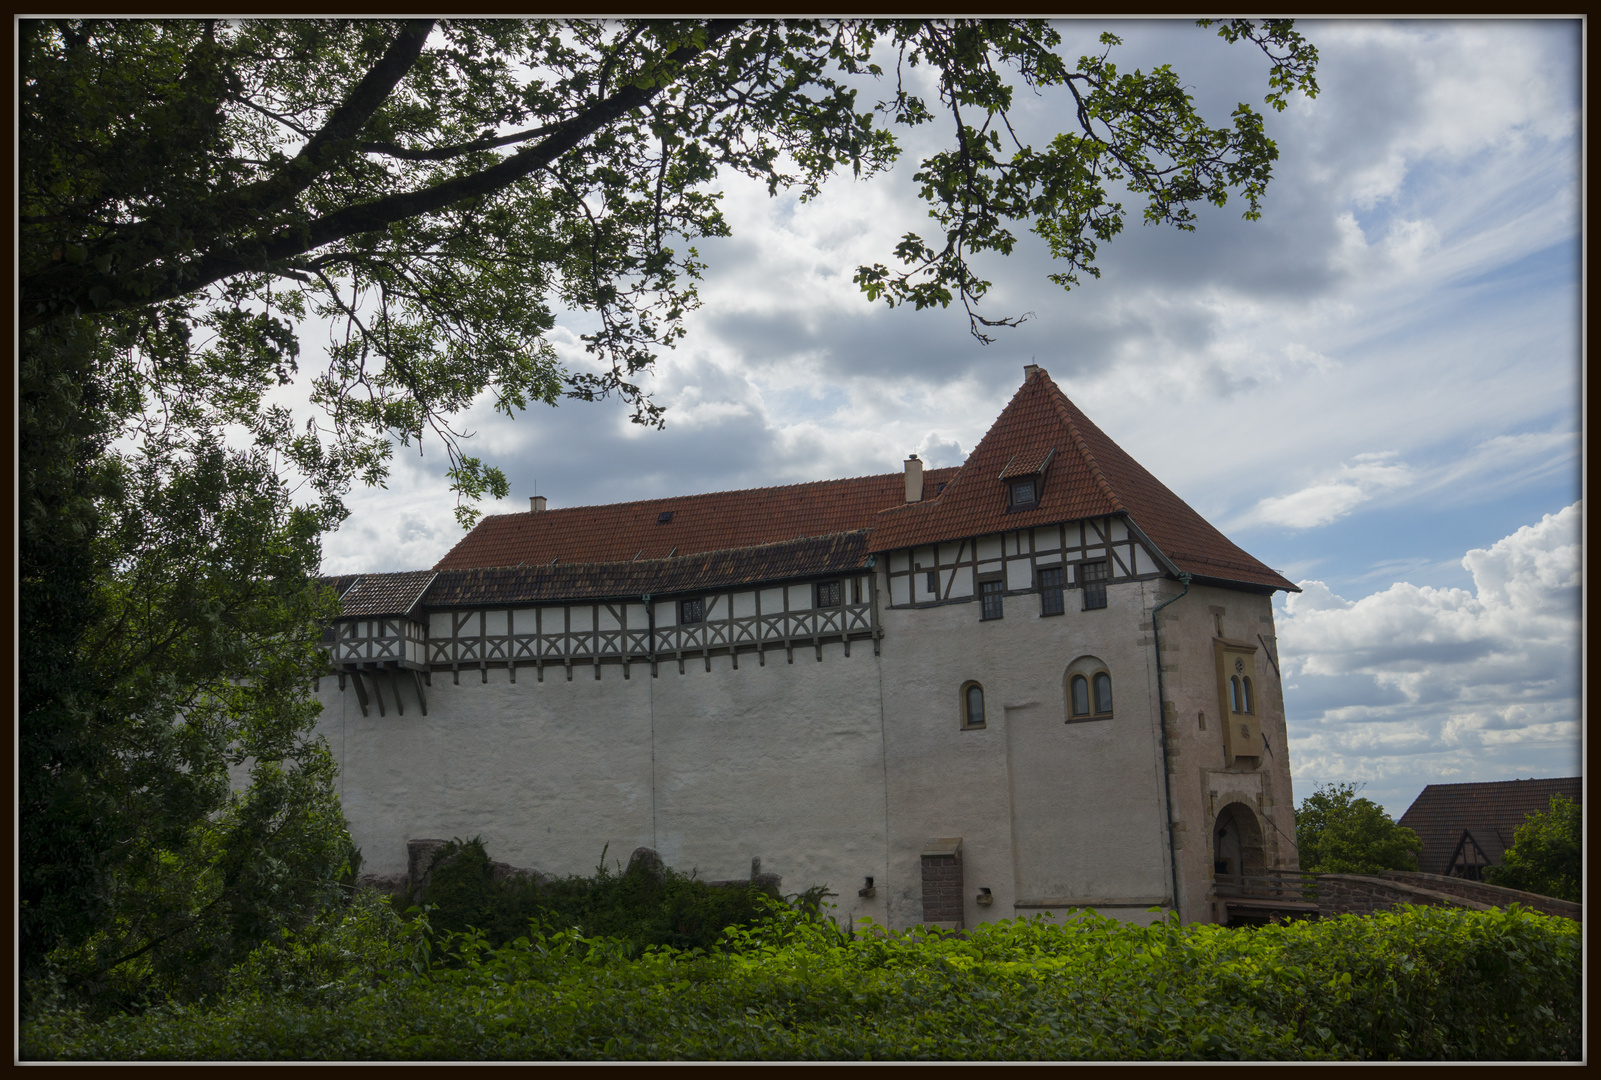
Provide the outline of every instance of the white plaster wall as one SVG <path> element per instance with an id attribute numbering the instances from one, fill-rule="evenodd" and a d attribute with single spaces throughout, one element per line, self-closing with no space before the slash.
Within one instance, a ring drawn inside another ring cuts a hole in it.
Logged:
<path id="1" fill-rule="evenodd" d="M 1006 597 L 1003 619 L 980 622 L 978 603 L 884 612 L 883 658 L 890 817 L 890 919 L 896 926 L 921 920 L 920 852 L 926 838 L 960 836 L 963 841 L 967 925 L 1040 912 L 1013 907 L 1020 900 L 1084 901 L 1163 899 L 1170 895 L 1153 675 L 1138 626 L 1148 590 L 1141 582 L 1109 586 L 1107 608 L 1088 612 L 1071 609 L 1062 616 L 1041 617 L 1036 596 Z M 1114 719 L 1067 725 L 1063 677 L 1068 663 L 1086 652 L 1103 658 L 1114 679 Z M 987 727 L 978 731 L 961 730 L 958 691 L 967 679 L 979 679 L 985 690 Z M 981 908 L 975 899 L 980 887 L 991 888 L 995 903 Z M 1143 903 L 1124 916 L 1143 920 Z"/>
<path id="2" fill-rule="evenodd" d="M 559 875 L 591 873 L 601 855 L 624 862 L 635 846 L 655 846 L 670 866 L 711 879 L 747 876 L 754 856 L 792 892 L 822 883 L 838 894 L 836 915 L 909 927 L 922 919 L 920 852 L 929 837 L 962 836 L 967 924 L 1044 914 L 1018 901 L 1047 901 L 1057 920 L 1078 903 L 1121 919 L 1149 922 L 1148 904 L 1172 892 L 1150 608 L 1180 590 L 1175 582 L 1113 583 L 1106 609 L 1084 612 L 1074 591 L 1062 616 L 1040 617 L 1038 596 L 1006 596 L 1002 620 L 981 622 L 976 601 L 909 610 L 884 607 L 890 557 L 880 561 L 881 657 L 866 640 L 824 646 L 821 663 L 811 647 L 768 649 L 764 665 L 751 653 L 684 662 L 664 661 L 653 679 L 648 665 L 591 667 L 520 668 L 513 684 L 505 668 L 433 673 L 426 718 L 408 689 L 405 715 L 362 716 L 354 691 L 324 677 L 322 730 L 340 762 L 342 803 L 369 870 L 404 872 L 406 839 L 482 835 L 493 858 Z M 1180 912 L 1187 920 L 1210 919 L 1207 789 L 1224 763 L 1210 646 L 1216 627 L 1210 607 L 1222 607 L 1224 636 L 1273 641 L 1269 598 L 1198 586 L 1163 612 L 1164 679 L 1175 706 L 1172 787 L 1179 823 Z M 1233 784 L 1261 793 L 1264 828 L 1293 832 L 1281 686 L 1262 660 L 1263 729 L 1278 754 Z M 1065 669 L 1083 654 L 1101 658 L 1114 678 L 1113 719 L 1066 724 Z M 962 731 L 958 690 L 970 678 L 985 686 L 987 727 Z M 1271 854 L 1293 865 L 1293 846 L 1280 839 Z M 876 897 L 857 897 L 867 875 L 875 877 Z M 979 887 L 992 889 L 993 906 L 976 904 Z M 810 603 L 810 586 L 798 589 L 790 604 Z M 1200 709 L 1213 719 L 1204 733 L 1195 729 Z M 674 604 L 662 603 L 657 620 L 671 622 Z"/>

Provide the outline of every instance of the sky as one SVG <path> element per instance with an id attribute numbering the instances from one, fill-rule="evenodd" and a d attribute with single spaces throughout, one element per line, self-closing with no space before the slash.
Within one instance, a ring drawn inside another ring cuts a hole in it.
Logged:
<path id="1" fill-rule="evenodd" d="M 911 175 L 939 132 L 919 133 L 893 172 L 863 182 L 837 176 L 807 205 L 732 177 L 717 185 L 734 236 L 696 243 L 708 268 L 686 337 L 645 383 L 668 412 L 665 431 L 636 427 L 613 403 L 538 406 L 510 420 L 478 407 L 465 417 L 473 452 L 507 471 L 513 496 L 485 512 L 525 512 L 535 491 L 561 507 L 896 471 L 913 450 L 932 467 L 960 464 L 1036 362 L 1108 435 L 1236 542 L 1302 588 L 1275 598 L 1296 803 L 1322 783 L 1352 782 L 1398 817 L 1427 783 L 1579 775 L 1581 454 L 1580 24 L 1572 21 L 1304 22 L 1299 27 L 1320 50 L 1319 94 L 1266 117 L 1280 154 L 1259 222 L 1242 221 L 1239 203 L 1202 210 L 1194 233 L 1140 224 L 1136 202 L 1126 231 L 1100 250 L 1101 275 L 1065 292 L 1047 280 L 1052 259 L 1036 237 L 977 267 L 994 284 L 984 312 L 1033 316 L 986 347 L 971 337 L 961 309 L 919 312 L 870 304 L 850 280 L 857 264 L 887 262 L 901 233 L 931 230 Z M 428 568 L 461 537 L 439 447 L 398 452 L 387 488 L 354 491 L 351 518 L 324 542 L 325 573 Z M 1214 125 L 1266 92 L 1266 60 L 1185 22 L 1060 23 L 1069 59 L 1089 51 L 1104 28 L 1124 38 L 1113 58 L 1124 70 L 1171 63 Z M 1021 93 L 1012 119 L 1027 140 L 1046 140 L 1063 127 L 1061 98 Z M 569 313 L 549 338 L 565 362 L 581 366 L 584 313 Z"/>

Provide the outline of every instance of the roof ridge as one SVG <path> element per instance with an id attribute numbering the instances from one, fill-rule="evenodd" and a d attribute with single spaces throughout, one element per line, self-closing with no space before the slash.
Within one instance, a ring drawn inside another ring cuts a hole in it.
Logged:
<path id="1" fill-rule="evenodd" d="M 1066 425 L 1099 488 L 1119 511 L 1127 513 L 1128 509 L 1123 500 L 1118 496 L 1067 408 L 1068 399 L 1058 386 L 1047 375 L 1046 380 L 1050 389 L 1055 391 L 1053 403 L 1059 416 Z"/>
<path id="2" fill-rule="evenodd" d="M 652 505 L 724 495 L 737 495 L 769 491 L 782 491 L 797 488 L 863 481 L 882 480 L 892 477 L 900 478 L 903 473 L 887 472 L 800 482 L 790 484 L 772 485 L 674 495 L 597 504 L 588 504 L 566 507 L 550 508 L 539 513 L 545 515 L 590 509 L 607 509 L 634 506 Z M 479 521 L 485 521 L 497 518 L 527 517 L 529 510 L 494 514 L 486 514 Z M 961 465 L 926 469 L 925 475 L 954 468 L 960 471 Z"/>

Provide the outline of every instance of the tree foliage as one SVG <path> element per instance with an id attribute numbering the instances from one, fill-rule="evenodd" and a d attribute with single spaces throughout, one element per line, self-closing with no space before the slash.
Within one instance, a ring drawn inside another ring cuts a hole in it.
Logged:
<path id="1" fill-rule="evenodd" d="M 1335 783 L 1321 786 L 1303 801 L 1294 814 L 1301 868 L 1310 872 L 1325 873 L 1374 874 L 1384 870 L 1416 870 L 1421 842 L 1414 831 L 1398 826 L 1378 803 L 1358 796 L 1359 788 L 1351 784 Z"/>
<path id="2" fill-rule="evenodd" d="M 1553 795 L 1547 811 L 1528 815 L 1525 823 L 1515 831 L 1513 845 L 1504 852 L 1502 865 L 1486 870 L 1485 880 L 1493 884 L 1575 902 L 1582 902 L 1582 812 L 1578 803 L 1561 795 Z"/>
<path id="3" fill-rule="evenodd" d="M 661 419 L 634 379 L 681 336 L 702 267 L 694 241 L 728 234 L 714 182 L 737 173 L 807 198 L 842 167 L 862 177 L 887 169 L 899 155 L 894 131 L 945 119 L 953 144 L 921 161 L 916 175 L 940 236 L 906 235 L 896 249 L 899 267 L 861 266 L 856 278 L 868 296 L 922 307 L 963 302 L 975 332 L 1016 319 L 977 312 L 988 286 L 970 260 L 1013 251 L 1019 224 L 1035 229 L 1065 266 L 1055 279 L 1070 286 L 1126 221 L 1117 186 L 1144 200 L 1143 220 L 1194 228 L 1196 202 L 1223 205 L 1234 192 L 1256 218 L 1277 152 L 1256 109 L 1241 103 L 1226 125 L 1208 126 L 1172 68 L 1125 72 L 1109 59 L 1117 38 L 1103 34 L 1101 53 L 1067 63 L 1057 31 L 1043 21 L 655 21 L 165 22 L 88 20 L 22 23 L 21 316 L 29 328 L 69 313 L 103 316 L 154 309 L 182 327 L 205 305 L 232 311 L 237 327 L 272 340 L 279 372 L 293 352 L 290 324 L 312 312 L 343 327 L 312 392 L 327 420 L 294 437 L 262 416 L 256 437 L 335 493 L 354 476 L 381 477 L 388 446 L 438 431 L 452 454 L 452 480 L 465 500 L 504 493 L 504 476 L 461 452 L 450 418 L 483 393 L 508 414 L 535 400 L 622 394 L 645 423 Z M 1228 41 L 1251 41 L 1268 57 L 1268 107 L 1282 110 L 1290 90 L 1316 94 L 1316 51 L 1285 20 L 1228 21 L 1217 32 Z M 1058 96 L 1070 128 L 1041 148 L 1021 143 L 1008 120 L 1017 86 Z M 545 338 L 561 309 L 593 312 L 589 368 L 562 369 Z M 895 91 L 872 105 L 860 97 L 893 63 Z M 907 88 L 923 68 L 937 98 Z"/>
<path id="4" fill-rule="evenodd" d="M 622 396 L 641 423 L 661 422 L 638 377 L 681 338 L 703 266 L 695 242 L 728 234 L 715 184 L 736 173 L 809 199 L 834 172 L 881 173 L 897 159 L 896 131 L 944 119 L 953 143 L 918 166 L 938 236 L 903 238 L 896 265 L 857 268 L 866 296 L 922 307 L 962 302 L 977 336 L 1016 317 L 979 314 L 988 285 L 971 260 L 1010 252 L 1023 225 L 1047 239 L 1070 286 L 1125 223 L 1118 186 L 1144 201 L 1143 220 L 1193 228 L 1195 204 L 1239 196 L 1255 217 L 1277 152 L 1252 107 L 1209 127 L 1170 68 L 1128 73 L 1110 61 L 1115 38 L 1071 67 L 1045 22 L 638 20 L 623 22 L 57 19 L 19 22 L 20 563 L 22 959 L 29 973 L 66 963 L 72 979 L 135 999 L 192 972 L 197 986 L 260 936 L 308 917 L 352 866 L 325 748 L 313 739 L 319 628 L 335 602 L 316 582 L 319 534 L 338 525 L 352 484 L 383 482 L 394 446 L 440 437 L 464 524 L 479 499 L 507 494 L 504 474 L 467 453 L 453 418 L 485 397 L 508 416 L 534 402 Z M 1266 54 L 1271 109 L 1294 90 L 1315 94 L 1316 51 L 1285 21 L 1226 21 L 1216 32 Z M 1042 148 L 1020 144 L 1007 121 L 1015 85 L 1066 101 L 1073 128 Z M 300 372 L 300 326 L 313 319 L 334 324 L 324 366 L 308 374 L 314 419 L 300 424 L 281 396 Z M 563 367 L 548 337 L 561 311 L 588 313 L 587 360 Z"/>

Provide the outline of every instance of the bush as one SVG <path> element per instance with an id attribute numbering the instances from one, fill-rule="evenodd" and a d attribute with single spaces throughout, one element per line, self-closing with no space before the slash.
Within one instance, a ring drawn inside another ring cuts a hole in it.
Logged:
<path id="1" fill-rule="evenodd" d="M 585 938 L 609 937 L 628 943 L 636 954 L 651 946 L 669 946 L 679 950 L 713 949 L 728 926 L 752 926 L 769 916 L 757 899 L 763 894 L 754 886 L 713 886 L 663 866 L 643 861 L 615 874 L 605 864 L 604 853 L 594 877 L 571 876 L 541 884 L 529 877 L 511 876 L 497 880 L 492 863 L 480 839 L 453 841 L 435 855 L 425 896 L 434 929 L 461 933 L 473 928 L 483 931 L 488 946 L 496 948 L 528 933 L 532 921 L 548 931 L 574 928 Z"/>
<path id="2" fill-rule="evenodd" d="M 848 933 L 764 900 L 769 919 L 726 936 L 727 949 L 706 953 L 651 947 L 633 957 L 630 944 L 569 931 L 536 932 L 490 952 L 479 936 L 441 935 L 442 948 L 425 965 L 398 963 L 381 979 L 365 969 L 337 990 L 246 993 L 213 1009 L 171 1008 L 91 1025 L 70 1014 L 50 1014 L 23 1025 L 22 1056 L 61 1059 L 579 1060 L 846 1059 L 1132 1060 L 1511 1059 L 1580 1057 L 1579 926 L 1524 910 L 1421 909 L 1245 930 L 1164 922 L 1145 929 L 1082 912 L 1060 927 L 1037 919 L 981 926 L 962 939 L 921 931 Z"/>
<path id="3" fill-rule="evenodd" d="M 1512 847 L 1505 852 L 1502 866 L 1489 868 L 1484 879 L 1492 884 L 1575 902 L 1582 902 L 1582 818 L 1580 804 L 1559 795 L 1553 795 L 1547 812 L 1528 815 L 1526 822 L 1516 830 Z"/>

